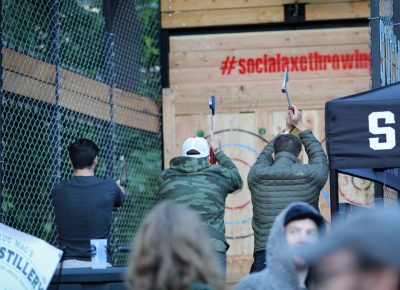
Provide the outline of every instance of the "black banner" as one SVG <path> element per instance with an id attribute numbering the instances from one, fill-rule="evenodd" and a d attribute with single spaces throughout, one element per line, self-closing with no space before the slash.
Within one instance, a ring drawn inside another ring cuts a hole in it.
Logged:
<path id="1" fill-rule="evenodd" d="M 325 111 L 326 133 L 327 147 L 331 169 L 351 169 L 372 168 L 379 169 L 400 167 L 400 82 L 393 85 L 343 98 L 333 100 L 326 103 Z"/>

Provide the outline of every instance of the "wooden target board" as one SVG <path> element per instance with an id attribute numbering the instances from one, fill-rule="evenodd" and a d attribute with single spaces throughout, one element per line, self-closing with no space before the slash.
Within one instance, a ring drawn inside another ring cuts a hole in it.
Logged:
<path id="1" fill-rule="evenodd" d="M 254 237 L 251 225 L 252 211 L 251 197 L 247 185 L 247 173 L 268 141 L 284 129 L 287 106 L 286 97 L 280 91 L 284 69 L 283 64 L 289 66 L 290 72 L 289 90 L 293 103 L 303 109 L 303 120 L 325 148 L 324 107 L 327 100 L 367 90 L 370 88 L 369 35 L 367 27 L 352 28 L 221 34 L 171 37 L 169 61 L 170 69 L 170 88 L 163 90 L 163 119 L 165 168 L 171 158 L 181 153 L 181 146 L 186 138 L 196 136 L 207 136 L 210 129 L 210 112 L 207 99 L 214 94 L 216 101 L 216 113 L 214 130 L 221 139 L 223 149 L 238 167 L 244 183 L 243 189 L 230 195 L 226 202 L 225 216 L 226 236 L 231 246 L 228 252 L 228 282 L 235 283 L 248 273 L 252 262 Z M 357 204 L 369 205 L 373 194 L 373 187 L 369 182 L 347 176 L 340 175 L 341 201 Z M 320 210 L 329 221 L 329 182 L 321 192 Z"/>

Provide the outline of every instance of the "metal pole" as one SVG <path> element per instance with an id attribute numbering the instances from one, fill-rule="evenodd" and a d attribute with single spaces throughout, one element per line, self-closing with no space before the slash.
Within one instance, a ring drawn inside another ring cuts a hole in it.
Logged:
<path id="1" fill-rule="evenodd" d="M 400 51 L 400 4 L 397 0 L 393 1 L 393 26 L 394 34 L 395 34 L 398 46 L 398 50 Z M 400 76 L 399 71 L 400 73 L 400 69 L 398 66 L 397 69 L 397 79 L 395 75 L 396 82 L 400 80 L 399 76 Z M 397 192 L 397 196 L 398 204 L 400 201 L 400 193 L 399 191 L 395 191 Z M 397 64 L 400 64 L 400 60 L 399 61 L 398 59 Z"/>
<path id="2" fill-rule="evenodd" d="M 105 22 L 105 31 L 111 34 L 114 21 L 114 19 L 116 15 L 118 6 L 119 6 L 120 0 L 103 0 L 103 14 Z"/>
<path id="3" fill-rule="evenodd" d="M 394 82 L 400 81 L 400 56 L 399 58 L 400 52 L 400 2 L 395 0 L 394 2 L 393 0 L 393 27 L 394 33 L 396 37 L 396 43 L 393 43 L 395 48 L 396 46 L 397 48 L 397 59 L 394 59 L 394 64 L 396 65 L 394 77 L 393 76 Z"/>
<path id="4" fill-rule="evenodd" d="M 107 67 L 109 72 L 108 77 L 109 85 L 109 95 L 110 115 L 110 119 L 108 137 L 108 143 L 110 147 L 110 151 L 108 155 L 107 168 L 107 176 L 113 178 L 114 176 L 114 155 L 116 150 L 115 141 L 115 127 L 114 104 L 114 99 L 115 77 L 115 33 L 109 33 L 108 35 L 109 49 L 107 49 L 108 56 Z"/>
<path id="5" fill-rule="evenodd" d="M 372 68 L 371 72 L 372 82 L 372 89 L 379 88 L 381 86 L 380 67 L 380 24 L 379 5 L 379 1 L 375 0 L 370 0 L 370 13 L 371 17 L 370 19 L 371 41 L 371 62 Z"/>
<path id="6" fill-rule="evenodd" d="M 104 51 L 106 71 L 106 81 L 109 86 L 109 108 L 110 118 L 108 130 L 107 145 L 107 154 L 105 157 L 107 161 L 106 175 L 112 178 L 115 176 L 114 172 L 115 162 L 114 158 L 116 150 L 115 141 L 115 131 L 114 100 L 114 93 L 116 74 L 115 65 L 115 35 L 113 32 L 113 25 L 114 21 L 120 1 L 118 0 L 103 0 L 103 16 L 105 21 L 104 42 Z M 115 257 L 117 222 L 118 221 L 117 212 L 113 212 L 109 239 L 108 241 L 113 263 L 116 263 Z"/>
<path id="7" fill-rule="evenodd" d="M 169 88 L 170 84 L 169 77 L 169 54 L 170 38 L 168 30 L 162 30 L 160 25 L 160 55 L 161 75 L 161 85 L 162 89 Z M 163 105 L 161 101 L 160 112 L 160 122 L 161 126 L 160 128 L 160 132 L 163 133 L 163 127 L 164 125 L 162 120 Z M 161 150 L 162 158 L 162 168 L 160 169 L 165 169 L 165 154 L 164 150 Z M 162 134 L 161 143 L 161 148 L 163 149 L 165 144 L 164 143 L 164 137 Z M 161 26 L 161 14 L 160 16 L 160 24 Z"/>
<path id="8" fill-rule="evenodd" d="M 115 46 L 115 35 L 112 30 L 114 21 L 120 1 L 118 0 L 103 0 L 103 15 L 105 22 L 104 38 L 105 40 L 104 51 L 106 67 L 106 81 L 109 85 L 109 109 L 110 117 L 108 129 L 107 146 L 107 153 L 105 157 L 107 161 L 106 175 L 111 178 L 115 177 L 114 176 L 114 172 L 115 162 L 114 158 L 116 149 L 115 142 L 115 123 L 114 108 L 114 93 L 116 74 L 115 65 L 115 53 L 116 55 Z"/>
<path id="9" fill-rule="evenodd" d="M 52 165 L 52 186 L 59 181 L 61 177 L 60 162 L 61 164 L 60 131 L 60 123 L 61 117 L 59 101 L 60 102 L 60 61 L 60 34 L 59 11 L 59 0 L 53 0 L 51 10 L 51 61 L 54 65 L 56 69 L 54 82 L 55 88 L 54 92 L 55 96 L 55 102 L 52 108 L 52 118 L 54 123 L 52 133 L 53 140 Z"/>
<path id="10" fill-rule="evenodd" d="M 170 40 L 169 31 L 164 29 L 161 29 L 160 45 L 161 51 L 160 56 L 161 72 L 161 76 L 162 88 L 169 88 L 170 86 L 169 73 L 169 60 Z"/>
<path id="11" fill-rule="evenodd" d="M 338 175 L 338 171 L 331 168 L 330 173 L 330 198 L 331 218 L 331 222 L 333 226 L 336 221 L 336 219 L 339 213 L 339 196 Z"/>
<path id="12" fill-rule="evenodd" d="M 383 184 L 378 182 L 375 182 L 374 185 L 375 206 L 375 208 L 383 208 L 384 206 L 384 193 Z"/>
<path id="13" fill-rule="evenodd" d="M 371 17 L 370 21 L 371 35 L 371 63 L 372 67 L 371 71 L 372 83 L 372 89 L 376 89 L 381 87 L 380 62 L 381 58 L 380 53 L 380 41 L 381 43 L 380 34 L 380 26 L 379 1 L 375 0 L 370 0 L 370 11 Z M 379 207 L 383 204 L 383 185 L 377 182 L 374 183 L 375 193 L 375 205 Z"/>
<path id="14" fill-rule="evenodd" d="M 393 26 L 394 32 L 395 36 L 396 35 L 398 42 L 400 39 L 400 4 L 398 0 L 394 0 L 393 3 L 393 22 L 394 28 Z"/>
<path id="15" fill-rule="evenodd" d="M 0 0 L 0 222 L 3 222 L 2 204 L 3 198 L 3 180 L 4 174 L 3 169 L 4 171 L 3 154 L 3 145 L 2 147 L 3 141 L 3 104 L 3 78 L 2 74 L 3 70 L 3 48 L 2 25 L 3 20 L 2 16 L 3 14 L 2 5 L 2 1 Z"/>

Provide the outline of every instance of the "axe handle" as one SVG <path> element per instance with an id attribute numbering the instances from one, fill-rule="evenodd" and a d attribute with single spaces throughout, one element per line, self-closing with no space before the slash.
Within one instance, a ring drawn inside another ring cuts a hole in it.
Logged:
<path id="1" fill-rule="evenodd" d="M 210 146 L 209 159 L 210 164 L 216 165 L 214 164 L 216 164 L 216 160 L 215 155 L 211 147 Z M 214 114 L 211 114 L 211 132 L 214 133 Z"/>
<path id="2" fill-rule="evenodd" d="M 288 104 L 288 108 L 294 115 L 294 108 L 291 103 L 291 100 L 288 94 L 287 88 L 285 88 L 285 93 L 287 97 Z"/>
<path id="3" fill-rule="evenodd" d="M 214 152 L 213 151 L 211 147 L 210 149 L 209 156 L 209 160 L 210 164 L 215 165 L 217 163 L 216 160 Z"/>

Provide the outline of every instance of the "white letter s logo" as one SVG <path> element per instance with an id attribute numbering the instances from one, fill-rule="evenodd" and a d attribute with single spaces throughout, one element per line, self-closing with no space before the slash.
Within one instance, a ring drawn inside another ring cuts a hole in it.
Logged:
<path id="1" fill-rule="evenodd" d="M 393 113 L 389 111 L 384 111 L 382 112 L 374 112 L 370 114 L 368 118 L 369 120 L 369 130 L 371 134 L 378 135 L 386 135 L 386 142 L 380 142 L 380 137 L 369 138 L 370 147 L 374 150 L 388 150 L 393 149 L 396 145 L 396 134 L 395 130 L 391 127 L 378 127 L 378 119 L 384 119 L 386 124 L 395 124 L 395 117 Z"/>

